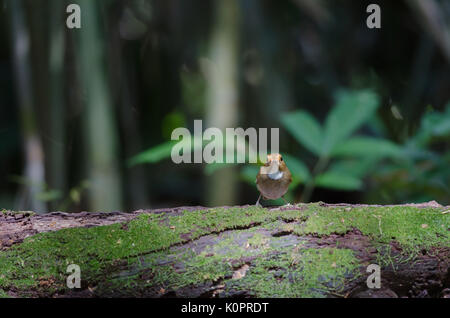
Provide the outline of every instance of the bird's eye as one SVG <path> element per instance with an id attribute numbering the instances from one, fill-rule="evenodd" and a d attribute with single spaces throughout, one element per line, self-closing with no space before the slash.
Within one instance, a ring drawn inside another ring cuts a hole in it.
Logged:
<path id="1" fill-rule="evenodd" d="M 284 158 L 280 157 L 280 161 L 283 161 L 283 159 Z"/>

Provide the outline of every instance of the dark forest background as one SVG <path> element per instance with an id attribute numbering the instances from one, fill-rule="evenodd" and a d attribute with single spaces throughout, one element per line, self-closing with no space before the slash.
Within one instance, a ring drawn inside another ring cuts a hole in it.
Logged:
<path id="1" fill-rule="evenodd" d="M 126 210 L 184 205 L 215 205 L 254 204 L 258 196 L 253 180 L 258 167 L 241 166 L 209 167 L 203 164 L 175 165 L 167 156 L 166 143 L 175 127 L 187 127 L 192 130 L 194 119 L 203 119 L 209 127 L 280 127 L 280 148 L 296 178 L 288 197 L 292 201 L 357 202 L 386 204 L 435 200 L 443 204 L 450 204 L 450 1 L 427 0 L 379 1 L 320 0 L 220 0 L 212 1 L 190 0 L 0 0 L 0 208 L 37 211 Z M 334 135 L 341 136 L 334 150 L 326 153 L 315 150 L 318 128 L 327 126 L 327 118 L 334 118 Z M 79 30 L 66 28 L 66 6 L 71 3 L 80 4 L 82 26 Z M 366 8 L 371 2 L 381 6 L 382 29 L 368 29 Z"/>

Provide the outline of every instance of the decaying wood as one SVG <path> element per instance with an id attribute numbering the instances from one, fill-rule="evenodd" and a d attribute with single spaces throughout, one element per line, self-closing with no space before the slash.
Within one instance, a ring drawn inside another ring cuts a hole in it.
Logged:
<path id="1" fill-rule="evenodd" d="M 327 297 L 441 297 L 450 298 L 450 246 L 434 251 L 425 251 L 412 262 L 401 263 L 383 269 L 383 287 L 379 289 L 368 289 L 366 283 L 366 274 L 362 272 L 361 278 L 351 281 L 341 294 L 329 293 Z M 43 215 L 35 215 L 29 212 L 14 213 L 10 212 L 0 213 L 0 250 L 6 250 L 15 244 L 20 244 L 25 238 L 40 233 L 75 227 L 92 227 L 127 222 L 144 213 L 164 213 L 175 217 L 185 211 L 204 209 L 204 207 L 178 207 L 178 208 L 154 210 L 142 210 L 129 213 L 122 212 L 100 213 L 68 213 L 56 212 Z M 171 247 L 171 251 L 182 251 L 187 249 L 199 253 L 206 247 L 228 238 L 232 235 L 243 242 L 249 238 L 251 231 L 259 233 L 264 239 L 283 238 L 282 242 L 287 246 L 295 246 L 301 242 L 307 248 L 336 247 L 352 249 L 359 260 L 362 264 L 369 264 L 374 262 L 377 252 L 369 238 L 361 233 L 358 229 L 354 229 L 344 234 L 332 234 L 323 236 L 307 235 L 301 236 L 293 234 L 289 227 L 282 227 L 270 229 L 264 228 L 258 228 L 258 224 L 253 224 L 247 229 L 228 229 L 219 233 L 211 233 L 175 246 Z M 243 264 L 239 264 L 231 276 L 219 281 L 204 282 L 198 285 L 193 285 L 175 290 L 162 290 L 158 286 L 146 290 L 136 296 L 153 297 L 252 297 L 250 293 L 240 291 L 224 293 L 224 285 L 227 280 L 239 279 L 245 276 L 255 257 L 248 257 Z M 101 294 L 96 293 L 89 287 L 79 291 L 52 295 L 53 297 L 134 296 L 137 295 L 121 294 L 116 290 L 108 291 L 104 289 Z M 449 207 L 443 207 L 435 202 L 411 205 L 417 207 L 441 207 L 444 213 Z M 117 278 L 136 272 L 136 268 L 126 268 L 117 273 Z M 333 204 L 319 203 L 323 206 L 336 207 L 353 207 L 366 205 Z M 401 248 L 394 242 L 390 242 L 391 251 L 401 253 Z M 299 209 L 298 205 L 271 209 Z M 181 267 L 184 265 L 174 261 L 173 267 Z M 142 274 L 145 279 L 145 269 Z"/>

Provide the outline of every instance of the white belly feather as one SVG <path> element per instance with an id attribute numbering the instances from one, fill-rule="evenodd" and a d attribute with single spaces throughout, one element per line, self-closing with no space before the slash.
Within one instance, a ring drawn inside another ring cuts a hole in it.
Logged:
<path id="1" fill-rule="evenodd" d="M 281 171 L 279 171 L 274 173 L 268 174 L 268 177 L 273 180 L 278 180 L 282 178 L 283 174 L 283 172 Z"/>

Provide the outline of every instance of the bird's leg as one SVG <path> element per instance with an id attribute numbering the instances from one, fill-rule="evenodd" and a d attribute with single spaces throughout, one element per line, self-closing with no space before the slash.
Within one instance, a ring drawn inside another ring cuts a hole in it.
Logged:
<path id="1" fill-rule="evenodd" d="M 259 202 L 261 198 L 262 194 L 261 196 L 261 193 L 255 205 L 257 206 L 261 206 L 261 204 Z"/>

